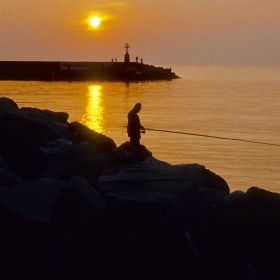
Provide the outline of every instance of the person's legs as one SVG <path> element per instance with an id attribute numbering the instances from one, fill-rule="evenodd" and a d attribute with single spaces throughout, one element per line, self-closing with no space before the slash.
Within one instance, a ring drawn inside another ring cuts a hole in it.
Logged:
<path id="1" fill-rule="evenodd" d="M 137 135 L 131 135 L 130 138 L 130 143 L 133 144 L 140 144 L 140 135 L 139 135 L 135 134 Z"/>

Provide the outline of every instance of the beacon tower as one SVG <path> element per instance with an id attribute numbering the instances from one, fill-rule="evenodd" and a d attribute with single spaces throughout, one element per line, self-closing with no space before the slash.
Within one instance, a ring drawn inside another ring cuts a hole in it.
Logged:
<path id="1" fill-rule="evenodd" d="M 124 61 L 125 63 L 129 63 L 130 61 L 130 57 L 128 52 L 128 48 L 130 48 L 129 44 L 127 42 L 124 47 L 125 49 L 126 47 L 126 52 L 124 56 Z"/>

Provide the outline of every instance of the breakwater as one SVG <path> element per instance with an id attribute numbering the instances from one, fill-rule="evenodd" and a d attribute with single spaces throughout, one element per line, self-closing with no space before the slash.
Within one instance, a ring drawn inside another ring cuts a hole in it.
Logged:
<path id="1" fill-rule="evenodd" d="M 103 80 L 126 80 L 130 81 L 139 80 L 169 80 L 179 78 L 170 68 L 156 67 L 151 65 L 135 62 L 65 62 L 23 61 L 0 61 L 0 80 L 27 80 L 50 81 L 80 81 Z"/>
<path id="2" fill-rule="evenodd" d="M 157 160 L 144 145 L 134 146 L 127 142 L 117 147 L 114 140 L 92 130 L 77 122 L 68 123 L 68 113 L 32 108 L 19 108 L 13 100 L 0 98 L 0 185 L 1 253 L 2 264 L 0 271 L 1 279 L 59 279 L 64 278 L 95 279 L 110 279 L 118 277 L 128 279 L 279 279 L 279 269 L 280 195 L 255 187 L 250 188 L 246 193 L 241 191 L 230 192 L 230 188 L 225 180 L 201 164 L 187 164 L 173 165 Z"/>

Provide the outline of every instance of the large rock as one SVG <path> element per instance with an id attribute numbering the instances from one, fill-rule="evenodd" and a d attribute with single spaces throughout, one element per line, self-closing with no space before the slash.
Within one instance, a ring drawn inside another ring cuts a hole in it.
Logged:
<path id="1" fill-rule="evenodd" d="M 126 142 L 122 144 L 121 144 L 118 148 L 114 150 L 114 154 L 115 162 L 113 161 L 114 164 L 130 164 L 141 163 L 148 159 L 152 157 L 152 154 L 144 145 L 132 144 L 130 142 Z M 110 158 L 108 158 L 107 161 L 110 162 Z"/>
<path id="2" fill-rule="evenodd" d="M 280 234 L 280 194 L 267 191 L 256 187 L 251 187 L 246 193 L 241 200 L 238 201 L 232 211 L 232 215 L 234 216 L 236 222 L 243 234 L 246 241 L 246 246 L 251 254 L 253 259 L 264 266 L 268 266 L 273 270 L 280 262 L 279 252 L 280 250 L 279 238 Z"/>
<path id="3" fill-rule="evenodd" d="M 236 205 L 235 214 L 240 215 L 239 218 L 246 222 L 249 221 L 257 223 L 260 228 L 264 225 L 270 225 L 274 227 L 276 226 L 280 226 L 280 194 L 270 192 L 256 187 L 252 187 L 247 190 L 245 195 L 238 205 Z"/>
<path id="4" fill-rule="evenodd" d="M 69 117 L 68 113 L 62 112 L 55 112 L 48 110 L 44 109 L 44 110 L 36 108 L 27 107 L 24 107 L 20 108 L 20 111 L 25 112 L 30 117 L 41 119 L 48 121 L 62 123 L 66 123 Z"/>
<path id="5" fill-rule="evenodd" d="M 151 204 L 139 210 L 146 210 L 145 213 L 137 210 L 137 202 L 134 207 L 134 211 L 130 212 L 131 208 L 126 208 L 123 213 L 118 209 L 114 209 L 114 215 L 107 215 L 111 212 L 98 211 L 78 196 L 72 190 L 64 189 L 60 193 L 55 203 L 52 215 L 52 225 L 61 232 L 63 239 L 49 272 L 52 279 L 70 278 L 87 279 L 92 279 L 92 269 L 94 265 L 94 278 L 99 279 L 110 279 L 114 278 L 131 279 L 170 279 L 186 279 L 193 275 L 200 275 L 196 268 L 196 259 L 184 235 L 174 236 L 167 235 L 166 225 L 170 226 L 170 221 L 176 228 L 168 227 L 168 232 L 178 231 L 175 220 L 171 221 L 174 216 L 170 215 L 169 208 L 162 205 Z M 119 224 L 120 219 L 125 223 L 126 219 L 126 228 Z M 168 215 L 167 219 L 160 214 Z M 122 230 L 129 227 L 128 231 Z M 132 219 L 128 220 L 128 214 Z"/>
<path id="6" fill-rule="evenodd" d="M 5 97 L 1 97 L 0 100 L 0 115 L 4 113 L 8 113 L 17 112 L 19 109 L 17 105 L 14 101 L 10 99 Z"/>
<path id="7" fill-rule="evenodd" d="M 0 130 L 1 134 L 0 141 L 0 154 L 13 171 L 19 175 L 23 181 L 31 180 L 37 178 L 48 161 L 45 155 L 39 148 L 49 142 L 61 139 L 67 139 L 68 126 L 64 124 L 43 120 L 39 118 L 35 119 L 24 112 L 19 111 L 14 113 L 5 113 L 0 116 Z"/>
<path id="8" fill-rule="evenodd" d="M 225 192 L 229 194 L 230 190 L 230 189 L 226 181 L 221 177 L 208 169 L 204 169 L 202 172 L 202 176 L 205 184 L 205 188 L 210 188 L 218 190 Z"/>
<path id="9" fill-rule="evenodd" d="M 73 176 L 77 176 L 86 178 L 94 186 L 98 177 L 106 168 L 106 166 L 103 160 L 103 155 L 86 141 L 81 142 L 77 144 L 67 141 L 61 139 L 59 142 L 57 141 L 45 144 L 44 146 L 40 147 L 40 149 L 46 156 L 48 161 L 47 164 L 40 174 L 40 177 L 50 177 L 59 179 L 63 180 L 67 180 Z"/>
<path id="10" fill-rule="evenodd" d="M 204 167 L 197 164 L 189 164 L 176 166 L 168 165 L 151 166 L 144 164 L 134 165 L 129 165 L 119 166 L 118 170 L 115 170 L 116 174 L 104 174 L 98 178 L 99 188 L 106 193 L 106 197 L 111 200 L 130 201 L 128 200 L 149 201 L 153 201 L 155 200 L 168 202 L 169 200 L 175 202 L 179 196 L 193 190 L 195 190 L 200 187 L 203 188 L 203 181 L 201 175 L 201 171 Z"/>
<path id="11" fill-rule="evenodd" d="M 21 184 L 21 181 L 18 175 L 10 169 L 10 168 L 5 162 L 0 155 L 0 187 L 4 187 L 15 184 Z"/>
<path id="12" fill-rule="evenodd" d="M 0 126 L 0 133 L 1 131 L 5 132 L 0 136 L 0 154 L 12 171 L 18 174 L 23 182 L 37 178 L 42 171 L 46 163 L 46 158 L 43 153 L 39 150 L 38 146 L 34 145 L 33 143 L 29 143 L 25 141 L 22 141 L 14 136 L 12 132 L 5 128 Z"/>
<path id="13" fill-rule="evenodd" d="M 73 177 L 67 181 L 63 181 L 52 178 L 44 178 L 28 182 L 22 185 L 15 185 L 0 189 L 0 207 L 3 207 L 17 214 L 23 218 L 37 223 L 44 224 L 44 223 L 49 224 L 50 222 L 51 214 L 54 202 L 61 189 L 69 188 L 74 190 L 90 204 L 98 208 L 106 207 L 106 203 L 101 194 L 94 189 L 87 181 L 86 179 L 78 177 Z"/>
<path id="14" fill-rule="evenodd" d="M 81 140 L 86 140 L 92 145 L 98 149 L 102 152 L 106 152 L 111 153 L 116 147 L 116 145 L 114 141 L 110 138 L 102 134 L 97 132 L 78 122 L 71 122 L 73 123 L 69 123 L 69 131 Z"/>
<path id="15" fill-rule="evenodd" d="M 52 122 L 48 122 L 39 118 L 34 118 L 23 112 L 19 112 L 15 113 L 9 114 L 8 113 L 0 115 L 0 125 L 7 129 L 15 139 L 33 144 L 37 144 L 42 145 L 43 143 L 65 137 L 67 137 L 62 135 L 65 134 L 69 131 L 67 125 L 58 124 L 56 125 Z"/>
<path id="16" fill-rule="evenodd" d="M 155 200 L 156 201 L 164 201 L 169 203 L 169 199 L 174 203 L 179 200 L 188 192 L 196 192 L 204 201 L 206 205 L 210 207 L 217 203 L 228 194 L 229 190 L 227 184 L 222 178 L 208 170 L 205 171 L 205 167 L 198 164 L 185 164 L 171 165 L 150 156 L 140 164 L 126 165 L 121 165 L 113 168 L 107 173 L 99 177 L 99 186 L 101 190 L 105 192 L 109 200 L 126 200 L 133 199 L 147 201 Z"/>
<path id="17" fill-rule="evenodd" d="M 72 141 L 62 138 L 60 139 L 59 139 L 46 143 L 40 147 L 39 148 L 41 151 L 47 154 L 60 154 L 68 150 L 72 145 L 73 144 Z"/>
<path id="18" fill-rule="evenodd" d="M 61 243 L 58 244 L 56 253 L 50 266 L 48 272 L 49 279 L 91 279 L 93 275 L 97 279 L 112 279 L 118 275 L 122 275 L 121 279 L 128 279 L 130 268 L 122 269 L 124 263 L 129 266 L 136 260 L 130 258 L 133 252 L 133 245 L 119 229 L 118 225 L 100 208 L 96 207 L 91 203 L 72 189 L 67 188 L 61 190 L 54 204 L 51 221 L 51 225 L 61 237 Z"/>

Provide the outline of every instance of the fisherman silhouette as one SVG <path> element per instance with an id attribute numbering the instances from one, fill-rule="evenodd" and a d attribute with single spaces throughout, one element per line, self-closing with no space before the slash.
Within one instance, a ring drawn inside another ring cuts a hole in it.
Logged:
<path id="1" fill-rule="evenodd" d="M 140 120 L 140 119 L 137 113 L 139 113 L 141 109 L 142 108 L 141 103 L 137 103 L 134 107 L 128 114 L 128 120 L 127 131 L 128 135 L 130 138 L 130 143 L 133 144 L 140 144 L 140 139 L 141 137 L 140 132 L 145 133 L 145 128 L 141 125 Z"/>

